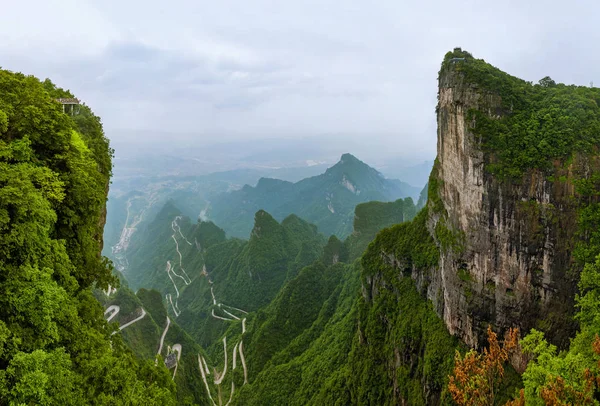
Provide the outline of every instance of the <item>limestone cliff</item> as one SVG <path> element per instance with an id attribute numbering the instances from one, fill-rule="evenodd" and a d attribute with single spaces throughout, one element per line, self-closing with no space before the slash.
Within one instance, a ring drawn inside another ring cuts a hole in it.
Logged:
<path id="1" fill-rule="evenodd" d="M 564 344 L 575 328 L 571 316 L 576 285 L 577 266 L 573 257 L 577 236 L 578 200 L 574 180 L 589 175 L 594 160 L 580 153 L 554 160 L 547 168 L 526 168 L 518 178 L 497 176 L 490 169 L 499 158 L 499 152 L 487 147 L 485 130 L 478 132 L 478 120 L 498 121 L 514 113 L 512 101 L 508 102 L 500 91 L 502 76 L 497 73 L 500 85 L 490 86 L 478 82 L 469 71 L 473 58 L 457 49 L 454 54 L 447 56 L 440 72 L 437 114 L 438 131 L 437 160 L 431 176 L 430 187 L 428 230 L 440 248 L 439 268 L 424 275 L 422 270 L 414 269 L 413 275 L 444 321 L 450 333 L 459 337 L 470 346 L 485 344 L 485 330 L 489 323 L 500 331 L 516 326 L 525 331 L 533 327 L 546 331 L 553 341 Z"/>

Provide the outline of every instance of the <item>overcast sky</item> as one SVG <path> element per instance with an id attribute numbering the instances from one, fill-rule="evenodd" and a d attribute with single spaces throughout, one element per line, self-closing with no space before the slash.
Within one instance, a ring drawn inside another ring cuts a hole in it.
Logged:
<path id="1" fill-rule="evenodd" d="M 69 88 L 102 117 L 108 136 L 128 134 L 126 130 L 150 130 L 192 135 L 202 141 L 241 136 L 248 137 L 338 134 L 369 142 L 389 143 L 390 149 L 425 157 L 435 156 L 435 130 L 436 77 L 443 55 L 456 45 L 516 76 L 535 81 L 547 74 L 558 81 L 586 85 L 593 81 L 600 85 L 600 5 L 597 1 L 511 0 L 496 2 L 473 1 L 327 0 L 268 1 L 264 0 L 225 1 L 179 0 L 56 0 L 18 1 L 0 0 L 0 67 L 50 78 L 61 87 Z"/>

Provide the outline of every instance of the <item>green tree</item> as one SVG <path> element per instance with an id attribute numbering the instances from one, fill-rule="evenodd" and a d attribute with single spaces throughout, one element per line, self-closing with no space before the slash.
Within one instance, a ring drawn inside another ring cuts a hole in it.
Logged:
<path id="1" fill-rule="evenodd" d="M 48 80 L 43 83 L 31 76 L 0 70 L 0 292 L 0 404 L 78 405 L 83 404 L 174 404 L 174 387 L 162 365 L 157 368 L 140 365 L 103 320 L 103 306 L 92 296 L 91 289 L 119 283 L 111 273 L 110 263 L 100 256 L 106 197 L 110 178 L 112 153 L 98 118 L 85 106 L 75 118 L 63 113 L 61 105 L 53 99 L 72 96 L 69 92 L 58 88 Z"/>

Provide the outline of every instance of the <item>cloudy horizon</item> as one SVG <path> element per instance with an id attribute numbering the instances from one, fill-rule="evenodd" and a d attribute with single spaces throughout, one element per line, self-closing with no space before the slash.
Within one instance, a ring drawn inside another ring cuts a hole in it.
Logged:
<path id="1" fill-rule="evenodd" d="M 547 75 L 560 82 L 584 85 L 599 81 L 600 56 L 595 52 L 600 34 L 587 29 L 596 24 L 600 6 L 590 1 L 564 3 L 535 1 L 527 2 L 507 1 L 504 5 L 485 6 L 475 1 L 452 2 L 426 1 L 418 4 L 384 1 L 373 4 L 358 1 L 246 2 L 211 2 L 176 0 L 170 2 L 51 0 L 6 3 L 0 16 L 0 67 L 51 79 L 59 86 L 70 89 L 102 118 L 108 136 L 119 143 L 140 133 L 158 134 L 153 142 L 160 142 L 163 134 L 169 134 L 169 142 L 190 142 L 207 143 L 232 139 L 291 138 L 330 134 L 352 138 L 358 145 L 375 143 L 421 159 L 435 156 L 436 140 L 435 106 L 437 72 L 444 53 L 458 46 L 516 76 L 535 81 Z"/>

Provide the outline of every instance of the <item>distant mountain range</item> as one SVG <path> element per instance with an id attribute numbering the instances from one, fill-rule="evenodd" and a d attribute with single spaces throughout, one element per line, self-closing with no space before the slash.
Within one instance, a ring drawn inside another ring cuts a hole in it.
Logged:
<path id="1" fill-rule="evenodd" d="M 343 238 L 351 233 L 355 208 L 357 204 L 369 201 L 391 201 L 401 198 L 410 197 L 417 201 L 421 190 L 399 180 L 385 178 L 381 173 L 350 154 L 344 154 L 338 163 L 326 170 L 323 174 L 304 179 L 295 183 L 271 178 L 261 178 L 255 187 L 247 185 L 239 190 L 222 194 L 211 200 L 208 217 L 226 231 L 228 235 L 246 239 L 252 229 L 254 221 L 254 214 L 259 210 L 264 210 L 270 213 L 276 220 L 281 221 L 290 214 L 294 214 L 316 225 L 324 235 L 334 235 Z"/>

